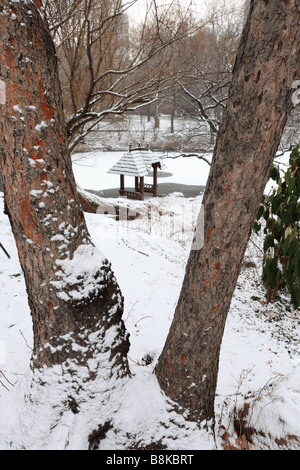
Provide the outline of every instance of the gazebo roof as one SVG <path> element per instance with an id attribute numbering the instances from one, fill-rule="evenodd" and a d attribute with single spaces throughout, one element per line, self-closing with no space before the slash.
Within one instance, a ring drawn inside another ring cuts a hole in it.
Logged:
<path id="1" fill-rule="evenodd" d="M 166 166 L 163 160 L 163 156 L 161 155 L 157 155 L 149 150 L 147 151 L 143 151 L 142 158 L 143 156 L 144 161 L 148 171 L 151 171 L 152 169 L 152 164 L 159 163 L 160 163 L 160 168 L 162 169 L 166 168 Z"/>
<path id="2" fill-rule="evenodd" d="M 162 156 L 156 154 L 149 150 L 139 148 L 130 150 L 124 154 L 120 159 L 108 172 L 109 173 L 132 176 L 142 177 L 147 176 L 152 169 L 152 164 L 159 163 L 161 164 L 161 168 L 165 168 Z"/>

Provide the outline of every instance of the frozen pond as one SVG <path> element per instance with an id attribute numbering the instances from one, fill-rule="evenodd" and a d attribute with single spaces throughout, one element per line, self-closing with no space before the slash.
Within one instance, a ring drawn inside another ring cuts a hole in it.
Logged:
<path id="1" fill-rule="evenodd" d="M 103 191 L 103 195 L 113 197 L 118 195 L 117 191 L 119 187 L 120 180 L 118 175 L 108 174 L 107 172 L 120 158 L 124 152 L 90 152 L 86 153 L 76 154 L 72 156 L 74 174 L 78 185 L 85 189 L 95 191 Z M 158 179 L 159 193 L 168 193 L 180 191 L 191 197 L 197 194 L 205 187 L 209 172 L 210 166 L 205 162 L 195 157 L 180 157 L 176 158 L 166 157 L 165 160 L 166 168 L 163 172 L 158 171 Z M 126 177 L 125 182 L 126 187 L 130 188 L 134 186 L 134 178 Z M 151 176 L 145 178 L 145 183 L 151 183 L 152 179 Z"/>

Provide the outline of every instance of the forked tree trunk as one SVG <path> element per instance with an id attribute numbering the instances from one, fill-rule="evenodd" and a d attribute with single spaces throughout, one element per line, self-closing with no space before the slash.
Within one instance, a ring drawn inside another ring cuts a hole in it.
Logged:
<path id="1" fill-rule="evenodd" d="M 64 127 L 64 119 L 54 46 L 46 25 L 39 0 L 14 2 L 0 0 L 0 79 L 5 88 L 5 103 L 0 105 L 0 170 L 3 177 L 6 203 L 21 265 L 24 272 L 34 332 L 34 350 L 32 364 L 34 369 L 68 364 L 74 369 L 84 366 L 86 374 L 82 381 L 95 380 L 100 369 L 99 354 L 106 353 L 111 375 L 119 376 L 128 374 L 127 354 L 129 343 L 122 319 L 123 299 L 109 262 L 100 254 L 91 241 L 78 199 Z M 82 382 L 73 388 L 79 390 Z M 107 331 L 110 338 L 106 343 Z"/>
<path id="2" fill-rule="evenodd" d="M 204 198 L 204 241 L 202 249 L 191 249 L 183 285 L 167 340 L 156 368 L 156 374 L 161 387 L 169 397 L 187 412 L 191 420 L 203 422 L 214 421 L 214 400 L 218 374 L 219 355 L 226 319 L 239 274 L 241 264 L 273 160 L 288 116 L 292 107 L 291 97 L 293 82 L 300 78 L 300 3 L 295 0 L 253 0 L 238 51 L 228 101 L 215 147 L 213 161 Z"/>

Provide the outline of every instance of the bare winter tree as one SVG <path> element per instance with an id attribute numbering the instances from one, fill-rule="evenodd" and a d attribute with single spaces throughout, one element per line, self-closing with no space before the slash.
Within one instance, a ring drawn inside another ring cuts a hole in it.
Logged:
<path id="1" fill-rule="evenodd" d="M 128 14 L 129 8 L 137 1 L 109 0 L 102 1 L 92 0 L 79 0 L 73 3 L 66 0 L 46 0 L 45 11 L 50 23 L 59 59 L 59 69 L 65 107 L 67 133 L 71 152 L 106 116 L 122 115 L 127 111 L 135 111 L 141 107 L 156 100 L 158 92 L 171 85 L 175 78 L 170 74 L 165 62 L 165 52 L 170 46 L 191 32 L 182 28 L 182 21 L 174 21 L 173 11 L 176 2 L 172 0 L 165 10 L 153 8 L 154 0 L 150 2 L 143 21 L 135 27 L 129 25 Z"/>
<path id="2" fill-rule="evenodd" d="M 92 386 L 100 390 L 106 380 L 125 376 L 129 374 L 127 355 L 129 343 L 122 319 L 123 298 L 109 263 L 93 245 L 78 201 L 66 136 L 56 57 L 53 42 L 44 21 L 40 1 L 25 1 L 13 2 L 0 0 L 0 49 L 1 53 L 0 80 L 5 92 L 5 99 L 1 101 L 0 165 L 3 180 L 6 204 L 25 279 L 34 332 L 34 348 L 32 363 L 36 384 L 41 384 L 35 399 L 40 402 L 49 393 L 48 384 L 60 384 L 62 394 L 54 399 L 60 414 L 68 410 L 78 413 L 87 398 L 84 392 L 89 383 L 89 399 L 93 397 Z M 54 377 L 47 383 L 47 372 L 55 371 Z"/>
<path id="3" fill-rule="evenodd" d="M 206 28 L 198 32 L 186 42 L 186 59 L 190 65 L 189 72 L 179 81 L 183 98 L 194 111 L 190 116 L 194 119 L 195 125 L 187 135 L 187 139 L 194 141 L 201 136 L 202 146 L 211 151 L 218 131 L 223 111 L 225 107 L 232 75 L 232 70 L 243 25 L 240 19 L 243 9 L 241 5 L 224 0 L 220 2 L 211 2 L 207 15 Z"/>
<path id="4" fill-rule="evenodd" d="M 292 99 L 293 88 L 299 77 L 300 43 L 300 9 L 298 0 L 276 1 L 252 0 L 236 59 L 226 108 L 215 147 L 212 165 L 204 197 L 204 242 L 202 248 L 191 250 L 182 289 L 168 337 L 156 368 L 156 375 L 164 392 L 185 411 L 191 420 L 209 423 L 214 421 L 214 400 L 218 374 L 219 355 L 226 319 L 240 270 L 241 264 L 261 199 L 287 118 L 293 106 Z"/>
<path id="5" fill-rule="evenodd" d="M 186 136 L 181 150 L 184 156 L 197 156 L 202 159 L 206 153 L 211 154 L 225 107 L 232 75 L 232 71 L 243 26 L 249 13 L 250 0 L 234 3 L 227 0 L 213 1 L 209 4 L 207 15 L 206 26 L 196 33 L 193 37 L 189 37 L 185 44 L 186 54 L 186 61 L 190 63 L 190 68 L 180 81 L 181 95 L 188 108 L 182 107 L 182 112 L 194 120 L 195 125 L 186 131 Z M 299 128 L 298 109 L 293 109 L 288 119 L 287 124 L 280 143 L 280 150 L 284 152 L 290 149 L 292 143 L 298 140 Z M 196 145 L 200 142 L 201 148 Z"/>

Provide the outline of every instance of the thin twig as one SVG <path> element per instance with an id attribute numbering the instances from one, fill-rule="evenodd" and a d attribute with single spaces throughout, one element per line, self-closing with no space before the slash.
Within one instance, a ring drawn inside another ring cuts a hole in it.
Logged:
<path id="1" fill-rule="evenodd" d="M 130 314 L 133 310 L 135 306 L 139 301 L 138 299 L 132 306 L 127 315 L 126 320 L 124 319 L 126 322 L 128 319 Z"/>
<path id="2" fill-rule="evenodd" d="M 20 329 L 19 331 L 24 340 L 27 347 L 32 351 L 34 350 L 29 346 L 27 341 L 22 331 Z"/>
<path id="3" fill-rule="evenodd" d="M 11 382 L 10 381 L 5 375 L 1 369 L 0 372 L 0 377 L 3 377 L 6 381 L 7 383 L 13 387 L 15 387 L 13 386 L 16 385 Z M 9 388 L 1 381 L 3 380 L 0 380 L 0 384 L 8 391 L 9 391 Z"/>
<path id="4" fill-rule="evenodd" d="M 122 240 L 126 246 L 130 249 L 139 253 L 145 256 L 149 257 L 149 254 L 143 252 L 132 247 L 122 238 Z"/>

